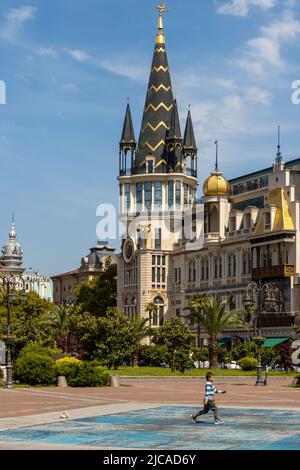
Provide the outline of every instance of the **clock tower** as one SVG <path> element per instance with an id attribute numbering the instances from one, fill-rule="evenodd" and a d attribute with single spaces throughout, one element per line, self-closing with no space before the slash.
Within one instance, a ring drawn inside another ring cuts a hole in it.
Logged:
<path id="1" fill-rule="evenodd" d="M 172 260 L 170 256 L 184 240 L 182 230 L 184 213 L 192 211 L 196 201 L 197 181 L 197 149 L 190 108 L 188 112 L 184 134 L 182 138 L 177 102 L 174 98 L 166 49 L 163 21 L 163 16 L 167 9 L 161 2 L 157 7 L 159 18 L 153 58 L 138 143 L 135 138 L 130 103 L 127 104 L 120 144 L 119 162 L 120 218 L 125 230 L 123 235 L 122 252 L 118 259 L 118 307 L 130 316 L 137 312 L 144 318 L 149 316 L 147 305 L 153 303 L 157 305 L 157 314 L 151 316 L 151 327 L 160 326 L 170 316 Z"/>

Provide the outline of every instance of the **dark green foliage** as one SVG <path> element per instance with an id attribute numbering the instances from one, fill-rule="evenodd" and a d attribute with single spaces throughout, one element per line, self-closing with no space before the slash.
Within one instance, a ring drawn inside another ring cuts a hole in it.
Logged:
<path id="1" fill-rule="evenodd" d="M 125 314 L 115 309 L 109 309 L 107 316 L 99 319 L 100 342 L 96 344 L 97 349 L 96 353 L 98 358 L 106 364 L 109 369 L 112 368 L 116 369 L 125 362 L 131 361 L 130 360 L 135 351 L 136 339 L 134 336 L 134 331 L 132 323 Z"/>
<path id="2" fill-rule="evenodd" d="M 167 347 L 164 345 L 142 345 L 140 348 L 140 359 L 141 363 L 145 366 L 161 366 L 162 364 L 166 364 L 167 356 Z"/>
<path id="3" fill-rule="evenodd" d="M 219 347 L 218 350 L 218 362 L 221 363 L 227 363 L 231 361 L 232 354 L 231 353 L 226 347 Z"/>
<path id="4" fill-rule="evenodd" d="M 68 385 L 72 387 L 102 387 L 108 385 L 109 378 L 109 374 L 99 367 L 96 367 L 91 364 L 87 363 L 82 363 L 79 367 L 76 373 L 72 373 L 67 377 Z"/>
<path id="5" fill-rule="evenodd" d="M 78 287 L 76 291 L 76 304 L 80 306 L 81 311 L 85 312 L 86 311 L 96 316 L 104 316 L 106 313 L 108 308 L 116 306 L 117 292 L 117 265 L 111 265 L 100 277 L 91 281 L 82 283 Z"/>
<path id="6" fill-rule="evenodd" d="M 256 358 L 258 355 L 258 347 L 255 343 L 254 341 L 246 341 L 238 343 L 231 350 L 232 359 L 237 361 L 238 360 L 245 357 L 251 357 Z"/>
<path id="7" fill-rule="evenodd" d="M 159 329 L 155 331 L 153 338 L 153 343 L 160 345 L 165 345 L 167 348 L 167 354 L 166 356 L 167 362 L 170 367 L 172 371 L 175 371 L 175 355 L 176 351 L 183 350 L 187 351 L 188 354 L 191 349 L 195 339 L 194 335 L 190 332 L 189 328 L 185 326 L 182 322 L 180 318 L 174 316 L 170 321 L 166 321 Z"/>
<path id="8" fill-rule="evenodd" d="M 203 362 L 208 361 L 209 357 L 209 352 L 208 348 L 202 347 L 195 347 L 192 349 L 193 355 L 193 360 L 196 361 Z"/>
<path id="9" fill-rule="evenodd" d="M 0 367 L 0 379 L 1 381 L 4 377 L 4 374 L 2 369 Z"/>
<path id="10" fill-rule="evenodd" d="M 174 352 L 174 368 L 176 372 L 184 373 L 186 371 L 184 370 L 192 369 L 194 366 L 193 362 L 189 355 L 189 353 L 186 349 L 182 348 Z"/>
<path id="11" fill-rule="evenodd" d="M 42 347 L 38 344 L 33 344 L 27 346 L 21 350 L 19 357 L 15 364 L 15 378 L 22 383 L 30 385 L 49 385 L 55 383 L 56 379 L 55 361 L 55 357 L 60 351 Z"/>
<path id="12" fill-rule="evenodd" d="M 26 300 L 22 301 L 19 295 L 11 305 L 11 320 L 13 341 L 13 358 L 16 358 L 22 348 L 30 343 L 35 342 L 45 346 L 54 347 L 56 344 L 51 328 L 46 319 L 45 314 L 53 305 L 49 302 L 41 298 L 34 292 L 30 292 L 27 296 Z M 6 321 L 6 316 L 7 312 L 5 296 L 1 298 L 0 307 L 0 339 L 5 338 L 7 326 Z"/>

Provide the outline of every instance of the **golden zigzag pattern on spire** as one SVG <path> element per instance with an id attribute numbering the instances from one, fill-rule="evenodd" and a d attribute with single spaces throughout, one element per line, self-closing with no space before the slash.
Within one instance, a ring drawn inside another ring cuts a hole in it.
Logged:
<path id="1" fill-rule="evenodd" d="M 163 139 L 154 147 L 152 147 L 150 143 L 147 141 L 146 140 L 145 144 L 151 151 L 152 149 L 152 152 L 155 152 L 161 145 L 165 145 L 165 141 Z"/>
<path id="2" fill-rule="evenodd" d="M 148 90 L 149 91 L 154 90 L 156 92 L 160 91 L 162 89 L 166 92 L 170 91 L 171 90 L 171 86 L 166 87 L 165 85 L 161 84 L 157 87 L 156 88 L 153 84 Z"/>
<path id="3" fill-rule="evenodd" d="M 173 107 L 173 105 L 172 103 L 169 107 L 165 105 L 166 104 L 162 102 L 156 107 L 151 103 L 145 110 L 146 113 L 151 107 L 153 110 L 153 111 L 157 112 L 161 107 L 165 108 L 166 111 L 170 111 Z"/>
<path id="4" fill-rule="evenodd" d="M 165 48 L 159 47 L 161 48 L 157 48 L 156 47 L 155 52 L 159 53 L 163 52 L 164 54 L 166 52 Z"/>
<path id="5" fill-rule="evenodd" d="M 166 72 L 170 69 L 167 67 L 163 67 L 162 65 L 158 67 L 156 67 L 156 66 L 152 68 L 152 72 L 157 72 L 161 71 Z"/>
<path id="6" fill-rule="evenodd" d="M 164 121 L 162 121 L 155 127 L 153 126 L 149 123 L 146 124 L 142 130 L 142 133 L 144 133 L 144 132 L 148 127 L 154 132 L 155 132 L 162 126 L 166 128 L 167 130 L 168 128 L 168 127 Z"/>

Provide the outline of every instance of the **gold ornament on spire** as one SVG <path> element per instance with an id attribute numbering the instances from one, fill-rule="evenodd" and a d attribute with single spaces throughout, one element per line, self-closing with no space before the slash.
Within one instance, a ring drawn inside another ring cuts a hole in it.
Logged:
<path id="1" fill-rule="evenodd" d="M 157 10 L 159 14 L 158 25 L 158 32 L 156 40 L 156 44 L 165 44 L 165 39 L 163 31 L 163 14 L 169 11 L 163 1 L 161 1 L 156 7 Z"/>

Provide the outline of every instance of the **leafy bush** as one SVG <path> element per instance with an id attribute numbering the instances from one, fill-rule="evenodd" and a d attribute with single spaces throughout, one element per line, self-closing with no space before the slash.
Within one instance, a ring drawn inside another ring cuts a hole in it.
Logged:
<path id="1" fill-rule="evenodd" d="M 74 370 L 76 369 L 73 369 L 72 373 L 67 380 L 69 385 L 72 387 L 100 387 L 108 385 L 109 376 L 108 372 L 104 371 L 102 368 L 93 366 L 92 364 L 86 363 L 81 363 L 78 368 L 78 369 L 75 375 Z"/>
<path id="2" fill-rule="evenodd" d="M 281 358 L 277 348 L 271 347 L 265 347 L 267 348 L 262 348 L 261 353 L 261 362 L 264 367 L 274 365 L 281 362 Z"/>
<path id="3" fill-rule="evenodd" d="M 54 359 L 50 355 L 44 354 L 39 354 L 35 352 L 30 352 L 30 351 L 20 355 L 15 364 L 15 370 L 16 378 L 22 383 L 30 385 L 48 385 L 54 383 L 56 378 L 55 363 Z"/>
<path id="4" fill-rule="evenodd" d="M 194 365 L 192 360 L 189 355 L 189 352 L 185 349 L 182 348 L 174 352 L 174 368 L 176 372 L 184 373 L 184 371 L 188 369 L 192 369 Z"/>
<path id="5" fill-rule="evenodd" d="M 218 362 L 221 363 L 226 363 L 231 361 L 232 355 L 230 351 L 228 351 L 226 347 L 219 347 L 218 350 Z"/>
<path id="6" fill-rule="evenodd" d="M 245 342 L 240 342 L 235 345 L 232 349 L 231 352 L 232 360 L 238 361 L 242 358 L 249 357 L 255 358 L 258 354 L 258 347 L 255 343 L 254 341 L 243 341 Z"/>
<path id="7" fill-rule="evenodd" d="M 139 353 L 140 360 L 142 365 L 147 366 L 155 366 L 159 367 L 161 364 L 166 363 L 167 349 L 168 348 L 164 345 L 142 345 L 140 349 L 140 355 Z"/>
<path id="8" fill-rule="evenodd" d="M 246 371 L 248 371 L 255 370 L 258 364 L 258 360 L 252 357 L 244 357 L 244 358 L 239 360 L 238 363 L 241 368 Z"/>
<path id="9" fill-rule="evenodd" d="M 55 383 L 56 378 L 55 361 L 55 357 L 62 353 L 62 350 L 44 347 L 37 343 L 27 344 L 21 351 L 15 365 L 15 377 L 22 383 L 30 385 L 47 385 Z"/>
<path id="10" fill-rule="evenodd" d="M 4 376 L 3 370 L 0 368 L 0 380 L 3 380 Z"/>
<path id="11" fill-rule="evenodd" d="M 73 357 L 63 357 L 65 358 L 58 359 L 55 364 L 56 372 L 58 376 L 65 376 L 67 380 L 71 376 L 76 376 L 80 367 L 83 362 Z"/>

